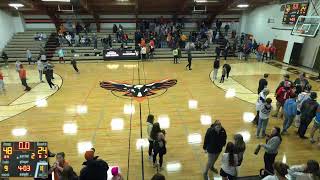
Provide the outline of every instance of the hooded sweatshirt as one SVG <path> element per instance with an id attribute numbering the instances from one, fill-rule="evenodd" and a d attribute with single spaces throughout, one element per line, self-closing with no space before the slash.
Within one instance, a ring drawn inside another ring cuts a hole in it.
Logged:
<path id="1" fill-rule="evenodd" d="M 286 99 L 284 106 L 284 112 L 286 116 L 296 116 L 297 112 L 297 104 L 295 100 L 296 99 L 291 98 L 287 100 Z"/>

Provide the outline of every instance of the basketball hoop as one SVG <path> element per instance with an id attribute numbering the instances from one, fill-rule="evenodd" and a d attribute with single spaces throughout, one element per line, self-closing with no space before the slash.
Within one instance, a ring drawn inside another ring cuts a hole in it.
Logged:
<path id="1" fill-rule="evenodd" d="M 293 35 L 307 37 L 316 37 L 320 27 L 320 17 L 318 16 L 299 16 L 294 28 L 292 30 L 291 34 Z"/>

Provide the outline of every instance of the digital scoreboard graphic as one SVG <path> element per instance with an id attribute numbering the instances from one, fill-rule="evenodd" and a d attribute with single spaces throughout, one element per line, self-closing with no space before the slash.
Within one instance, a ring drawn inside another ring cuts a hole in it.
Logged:
<path id="1" fill-rule="evenodd" d="M 305 16 L 307 14 L 308 8 L 308 2 L 304 3 L 298 3 L 286 4 L 285 6 L 283 20 L 283 24 L 295 24 L 298 19 L 299 16 Z"/>
<path id="2" fill-rule="evenodd" d="M 32 142 L 23 141 L 19 142 L 1 142 L 1 177 L 27 177 L 44 178 L 48 177 L 48 142 Z"/>

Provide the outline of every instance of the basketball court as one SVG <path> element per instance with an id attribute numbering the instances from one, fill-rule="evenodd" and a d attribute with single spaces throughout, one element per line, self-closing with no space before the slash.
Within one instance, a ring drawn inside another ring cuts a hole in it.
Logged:
<path id="1" fill-rule="evenodd" d="M 1 95 L 1 102 L 2 122 L 6 124 L 2 129 L 0 136 L 8 141 L 47 141 L 51 152 L 66 152 L 66 158 L 78 172 L 81 168 L 83 157 L 83 151 L 92 146 L 97 149 L 96 154 L 107 161 L 110 166 L 120 166 L 122 174 L 133 179 L 142 179 L 142 169 L 147 180 L 156 172 L 148 158 L 147 152 L 148 146 L 146 127 L 146 118 L 149 113 L 154 114 L 157 120 L 167 133 L 167 146 L 168 152 L 164 159 L 164 168 L 161 172 L 171 179 L 200 179 L 207 158 L 202 148 L 205 132 L 212 122 L 218 119 L 227 131 L 228 141 L 233 141 L 233 135 L 240 132 L 248 143 L 243 164 L 240 168 L 240 176 L 256 175 L 263 166 L 262 153 L 257 156 L 253 153 L 257 144 L 264 141 L 255 137 L 256 129 L 249 120 L 255 111 L 255 106 L 257 82 L 267 70 L 270 74 L 269 82 L 272 94 L 284 74 L 289 73 L 292 79 L 297 78 L 296 74 L 286 70 L 286 66 L 280 68 L 267 63 L 243 62 L 236 60 L 228 60 L 232 67 L 231 76 L 224 84 L 211 81 L 212 60 L 195 60 L 192 71 L 184 70 L 185 62 L 176 65 L 169 61 L 133 62 L 134 61 L 120 62 L 116 61 L 103 63 L 88 62 L 79 64 L 80 74 L 76 74 L 69 64 L 55 64 L 54 82 L 60 85 L 60 90 L 50 90 L 46 83 L 32 83 L 33 89 L 28 93 L 24 93 L 19 83 L 7 81 L 7 88 L 15 89 L 14 93 L 8 90 L 5 96 Z M 129 84 L 146 84 L 163 79 L 177 79 L 177 84 L 166 90 L 149 97 L 140 103 L 131 98 L 124 97 L 123 94 L 106 90 L 100 87 L 100 81 L 110 81 L 125 82 Z M 306 141 L 300 140 L 295 134 L 296 129 L 292 127 L 289 135 L 284 137 L 277 160 L 295 164 L 311 158 L 320 160 L 317 154 L 320 149 Z M 268 131 L 275 125 L 282 126 L 282 120 L 272 118 L 268 127 Z M 34 66 L 26 66 L 30 73 L 30 81 L 37 78 Z M 315 89 L 319 92 L 319 84 L 315 81 L 309 80 Z M 10 66 L 6 72 L 15 74 L 14 66 Z M 17 134 L 12 134 L 16 128 Z"/>
<path id="2" fill-rule="evenodd" d="M 242 134 L 246 145 L 243 162 L 237 169 L 237 177 L 245 179 L 261 179 L 258 172 L 264 168 L 264 150 L 254 155 L 257 145 L 266 143 L 266 139 L 256 137 L 256 127 L 252 122 L 256 114 L 257 91 L 259 81 L 267 72 L 269 95 L 274 110 L 276 106 L 275 92 L 284 75 L 290 75 L 290 80 L 295 81 L 303 71 L 314 92 L 320 93 L 320 37 L 319 33 L 320 23 L 319 9 L 320 1 L 312 0 L 300 2 L 260 0 L 163 0 L 157 1 L 135 0 L 10 0 L 0 3 L 0 81 L 3 76 L 6 91 L 0 91 L 0 130 L 1 152 L 0 178 L 9 178 L 13 180 L 42 178 L 51 179 L 48 167 L 56 162 L 56 157 L 48 157 L 51 153 L 65 152 L 65 159 L 78 175 L 84 167 L 85 153 L 92 148 L 96 150 L 95 155 L 109 164 L 108 180 L 112 178 L 111 171 L 112 167 L 118 167 L 123 178 L 127 180 L 150 180 L 155 174 L 160 173 L 170 180 L 203 180 L 203 173 L 209 157 L 203 148 L 204 139 L 208 128 L 218 119 L 227 132 L 227 142 L 234 142 L 234 134 Z M 293 124 L 283 138 L 276 160 L 290 165 L 305 164 L 310 158 L 319 162 L 320 142 L 311 144 L 309 139 L 305 140 L 297 137 L 297 129 Z M 163 168 L 155 167 L 148 155 L 149 144 L 146 119 L 151 114 L 155 116 L 155 120 L 165 132 L 166 146 L 167 152 L 164 156 Z M 25 91 L 21 83 L 23 72 L 15 66 L 20 63 L 25 67 L 30 91 Z M 270 117 L 267 133 L 275 126 L 283 127 L 283 118 Z M 222 75 L 222 66 L 226 63 L 231 65 L 231 74 L 223 83 L 219 82 Z M 218 80 L 213 80 L 213 66 L 215 58 L 220 60 L 220 68 L 218 72 Z M 220 174 L 209 171 L 209 179 L 221 179 Z M 192 70 L 186 67 L 189 54 L 192 54 Z M 39 70 L 40 66 L 45 72 L 41 72 L 44 82 L 39 82 Z M 215 165 L 219 171 L 221 167 L 221 154 Z M 181 62 L 173 64 L 173 56 L 181 58 Z M 48 76 L 49 68 L 53 68 L 53 78 Z M 51 80 L 56 86 L 51 89 L 47 83 Z M 320 140 L 319 130 L 314 137 Z M 309 127 L 306 136 L 308 136 L 313 123 Z M 102 180 L 92 176 L 90 180 Z M 58 174 L 63 172 L 57 168 Z M 263 62 L 265 55 L 267 60 Z"/>

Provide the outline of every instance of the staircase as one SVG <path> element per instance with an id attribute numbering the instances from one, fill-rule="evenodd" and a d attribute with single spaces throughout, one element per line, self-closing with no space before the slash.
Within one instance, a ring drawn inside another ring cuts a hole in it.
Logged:
<path id="1" fill-rule="evenodd" d="M 47 59 L 48 60 L 50 61 L 53 57 L 57 48 L 58 46 L 59 48 L 59 45 L 56 38 L 57 37 L 57 33 L 56 32 L 52 32 L 54 33 L 51 33 L 45 46 L 45 50 Z"/>

